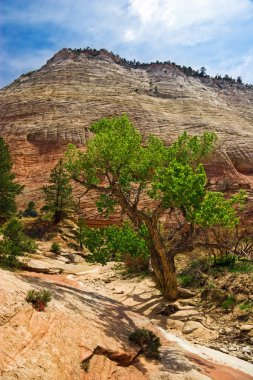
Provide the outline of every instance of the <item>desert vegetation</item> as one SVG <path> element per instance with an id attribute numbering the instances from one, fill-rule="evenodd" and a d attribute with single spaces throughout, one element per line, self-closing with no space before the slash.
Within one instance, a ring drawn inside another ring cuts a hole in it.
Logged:
<path id="1" fill-rule="evenodd" d="M 194 137 L 184 133 L 171 145 L 165 145 L 161 139 L 151 136 L 143 136 L 134 126 L 125 114 L 119 117 L 104 118 L 91 125 L 92 135 L 84 152 L 69 144 L 65 154 L 48 175 L 48 181 L 42 188 L 43 206 L 31 199 L 22 210 L 17 210 L 16 198 L 24 188 L 15 181 L 8 145 L 0 139 L 0 159 L 4 164 L 0 171 L 0 264 L 5 273 L 13 272 L 22 288 L 22 299 L 16 306 L 33 320 L 44 321 L 60 317 L 55 325 L 60 325 L 61 333 L 69 328 L 69 320 L 74 316 L 78 321 L 88 312 L 87 322 L 78 324 L 78 336 L 89 340 L 94 328 L 101 334 L 116 336 L 117 342 L 124 341 L 125 350 L 115 351 L 99 345 L 93 351 L 89 349 L 79 362 L 78 370 L 92 374 L 97 359 L 109 360 L 121 369 L 134 366 L 137 361 L 143 362 L 153 360 L 152 365 L 164 366 L 166 347 L 162 347 L 161 330 L 146 321 L 159 321 L 159 327 L 176 333 L 187 334 L 188 340 L 192 340 L 226 352 L 231 335 L 233 340 L 229 347 L 239 358 L 251 361 L 251 347 L 253 304 L 251 292 L 253 269 L 253 244 L 251 219 L 244 220 L 249 202 L 245 191 L 237 191 L 224 179 L 215 186 L 208 180 L 205 170 L 205 163 L 215 152 L 218 137 L 210 131 Z M 99 228 L 90 228 L 73 189 L 78 186 L 86 194 L 95 189 L 97 211 L 106 223 Z M 132 311 L 145 314 L 145 324 L 135 324 L 125 311 L 130 304 Z M 122 217 L 116 225 L 111 217 L 115 212 Z M 122 333 L 118 334 L 123 319 L 127 322 Z M 47 307 L 53 296 L 54 300 L 53 307 Z M 100 321 L 103 314 L 102 328 L 95 324 Z M 115 325 L 114 313 L 117 309 L 117 321 Z M 92 332 L 87 338 L 86 331 L 90 328 Z M 79 340 L 75 338 L 79 349 L 82 345 Z M 67 318 L 67 324 L 62 325 L 63 318 Z M 72 323 L 71 328 L 71 345 L 73 327 Z"/>
<path id="2" fill-rule="evenodd" d="M 44 289 L 42 291 L 30 290 L 27 295 L 26 297 L 26 301 L 29 303 L 31 303 L 34 308 L 38 311 L 43 311 L 46 309 L 45 308 L 51 300 L 52 299 L 51 294 L 48 290 Z"/>
<path id="3" fill-rule="evenodd" d="M 89 142 L 85 153 L 79 151 L 73 146 L 69 146 L 67 153 L 67 168 L 71 174 L 74 181 L 84 186 L 87 190 L 94 189 L 100 194 L 97 204 L 98 210 L 107 217 L 114 211 L 116 205 L 124 213 L 126 222 L 122 227 L 111 227 L 98 231 L 88 231 L 84 240 L 93 254 L 94 259 L 104 264 L 113 254 L 134 252 L 143 255 L 149 253 L 156 283 L 164 296 L 172 300 L 178 298 L 178 290 L 175 267 L 175 256 L 180 253 L 193 251 L 196 244 L 205 246 L 213 244 L 200 240 L 199 228 L 207 230 L 213 227 L 232 229 L 238 225 L 237 208 L 243 204 L 245 196 L 244 191 L 227 198 L 223 193 L 208 190 L 206 174 L 202 163 L 214 150 L 216 138 L 215 134 L 206 132 L 201 136 L 189 136 L 184 132 L 175 143 L 167 148 L 160 139 L 150 136 L 145 141 L 125 115 L 123 117 L 103 119 L 93 124 L 91 129 L 96 135 Z"/>

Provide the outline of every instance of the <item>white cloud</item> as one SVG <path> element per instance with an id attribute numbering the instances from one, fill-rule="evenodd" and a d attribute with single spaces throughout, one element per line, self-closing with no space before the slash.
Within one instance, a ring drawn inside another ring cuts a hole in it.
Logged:
<path id="1" fill-rule="evenodd" d="M 233 77 L 234 78 L 238 78 L 236 77 L 241 76 L 244 82 L 253 83 L 253 74 L 252 70 L 253 64 L 253 48 L 252 50 L 248 52 L 244 55 L 241 57 L 236 57 L 238 58 L 231 57 L 230 59 L 226 60 L 215 67 L 216 73 L 221 73 L 222 75 L 227 74 Z M 213 70 L 212 74 L 215 75 L 214 70 Z"/>
<path id="2" fill-rule="evenodd" d="M 152 39 L 157 38 L 167 38 L 169 43 L 180 43 L 184 45 L 191 45 L 211 39 L 231 30 L 232 26 L 230 23 L 234 20 L 246 19 L 253 15 L 253 3 L 249 0 L 220 0 L 216 3 L 212 0 L 129 0 L 130 10 L 131 14 L 139 19 L 140 26 L 137 35 L 140 40 L 147 39 L 149 35 Z"/>
<path id="3" fill-rule="evenodd" d="M 9 71 L 8 80 L 13 79 L 25 71 L 29 71 L 42 65 L 49 56 L 64 47 L 83 47 L 106 48 L 129 59 L 136 59 L 141 61 L 170 60 L 197 68 L 203 65 L 208 68 L 208 73 L 213 68 L 214 74 L 225 72 L 234 76 L 236 72 L 248 81 L 253 81 L 251 71 L 252 63 L 253 19 L 253 2 L 249 0 L 169 0 L 72 0 L 27 0 L 21 8 L 19 0 L 12 0 L 12 2 L 4 2 L 2 19 L 12 32 L 5 34 L 1 57 L 6 50 L 5 69 L 1 68 L 2 73 Z M 18 31 L 15 35 L 15 27 Z M 16 2 L 17 6 L 12 5 Z"/>
<path id="4" fill-rule="evenodd" d="M 126 30 L 124 34 L 123 39 L 126 42 L 131 42 L 135 40 L 136 38 L 135 34 L 133 30 Z"/>

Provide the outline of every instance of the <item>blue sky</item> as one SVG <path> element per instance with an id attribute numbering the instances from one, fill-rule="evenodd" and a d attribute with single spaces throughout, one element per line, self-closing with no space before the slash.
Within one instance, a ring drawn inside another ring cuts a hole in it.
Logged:
<path id="1" fill-rule="evenodd" d="M 77 48 L 83 48 L 88 46 L 99 49 L 105 48 L 128 59 L 136 59 L 141 61 L 170 60 L 182 65 L 191 66 L 196 69 L 205 66 L 209 75 L 228 74 L 234 77 L 242 76 L 244 82 L 253 83 L 253 0 L 90 0 L 1 0 L 0 69 L 0 87 L 5 86 L 23 73 L 39 68 L 55 53 L 64 47 Z"/>

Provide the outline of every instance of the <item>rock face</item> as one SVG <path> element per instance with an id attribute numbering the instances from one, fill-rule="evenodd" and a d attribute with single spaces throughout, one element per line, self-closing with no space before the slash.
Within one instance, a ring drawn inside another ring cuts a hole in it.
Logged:
<path id="1" fill-rule="evenodd" d="M 123 65 L 119 57 L 113 55 L 104 50 L 92 54 L 88 51 L 79 52 L 68 49 L 62 49 L 39 70 L 20 77 L 10 85 L 1 90 L 0 98 L 1 108 L 0 132 L 10 145 L 19 182 L 26 185 L 24 194 L 20 200 L 22 205 L 33 199 L 38 201 L 41 197 L 39 189 L 46 181 L 52 168 L 61 156 L 69 142 L 84 147 L 90 135 L 89 128 L 91 122 L 103 117 L 127 113 L 138 129 L 144 133 L 157 135 L 169 143 L 185 130 L 192 134 L 201 133 L 208 130 L 214 131 L 220 136 L 221 150 L 209 163 L 208 168 L 209 174 L 216 178 L 230 177 L 238 183 L 253 183 L 253 88 L 210 78 L 199 78 L 187 77 L 175 66 L 169 63 L 142 65 L 137 69 Z M 89 200 L 83 199 L 86 205 L 88 218 L 94 217 L 94 204 L 89 195 Z"/>
<path id="2" fill-rule="evenodd" d="M 223 380 L 227 379 L 236 380 L 252 380 L 252 365 L 233 357 L 227 357 L 216 360 L 222 354 L 214 351 L 203 357 L 200 350 L 175 336 L 169 333 L 169 339 L 165 330 L 156 328 L 147 318 L 125 306 L 120 302 L 95 291 L 91 286 L 79 286 L 76 280 L 67 278 L 63 275 L 49 275 L 34 273 L 16 273 L 0 270 L 0 376 L 1 380 L 110 380 L 162 380 L 166 379 L 177 380 L 189 379 L 194 380 Z M 161 357 L 159 361 L 149 361 L 142 357 L 135 359 L 139 346 L 130 346 L 128 338 L 129 333 L 140 327 L 151 329 L 160 337 L 162 346 L 160 350 Z M 25 300 L 28 290 L 49 289 L 52 295 L 52 300 L 43 312 L 36 311 Z M 242 371 L 236 369 L 241 367 Z"/>
<path id="3" fill-rule="evenodd" d="M 127 328 L 128 323 L 123 323 L 119 329 L 119 323 L 114 318 L 125 318 L 119 314 L 124 311 L 113 304 L 108 303 L 109 299 L 101 297 L 96 300 L 96 296 L 79 290 L 65 284 L 52 288 L 52 284 L 30 277 L 19 277 L 7 272 L 1 271 L 1 282 L 0 299 L 1 303 L 0 322 L 0 337 L 1 341 L 0 354 L 0 377 L 4 380 L 18 379 L 22 380 L 33 379 L 55 380 L 60 379 L 72 380 L 87 379 L 105 379 L 141 380 L 148 379 L 130 362 L 136 353 L 129 345 L 127 341 L 127 332 L 133 325 L 133 320 Z M 25 300 L 27 291 L 32 288 L 38 288 L 38 285 L 47 287 L 53 294 L 53 299 L 44 312 L 35 311 Z M 90 358 L 89 370 L 87 374 L 81 364 Z M 110 323 L 112 328 L 109 333 Z M 98 353 L 97 347 L 101 347 Z"/>

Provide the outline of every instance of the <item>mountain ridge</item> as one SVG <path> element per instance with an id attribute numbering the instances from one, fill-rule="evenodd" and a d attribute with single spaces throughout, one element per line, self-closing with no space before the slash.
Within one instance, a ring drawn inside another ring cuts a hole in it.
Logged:
<path id="1" fill-rule="evenodd" d="M 68 142 L 84 147 L 91 135 L 89 127 L 92 122 L 103 117 L 114 116 L 126 113 L 137 128 L 143 133 L 159 136 L 168 144 L 174 141 L 183 130 L 195 135 L 208 130 L 216 132 L 220 139 L 220 152 L 213 157 L 207 168 L 211 177 L 216 181 L 220 181 L 227 177 L 236 183 L 251 186 L 253 182 L 253 88 L 224 81 L 224 85 L 217 85 L 217 81 L 207 77 L 200 78 L 188 77 L 172 64 L 152 63 L 144 68 L 126 67 L 117 63 L 117 56 L 103 49 L 93 56 L 90 52 L 77 52 L 70 49 L 61 49 L 38 70 L 20 77 L 11 84 L 0 91 L 1 108 L 0 133 L 8 141 L 12 153 L 18 180 L 26 186 L 24 194 L 20 199 L 21 205 L 26 204 L 31 198 L 40 202 L 42 197 L 39 189 L 46 183 L 50 172 L 64 152 Z M 94 217 L 94 203 L 92 197 L 83 201 L 88 206 L 88 212 Z"/>

